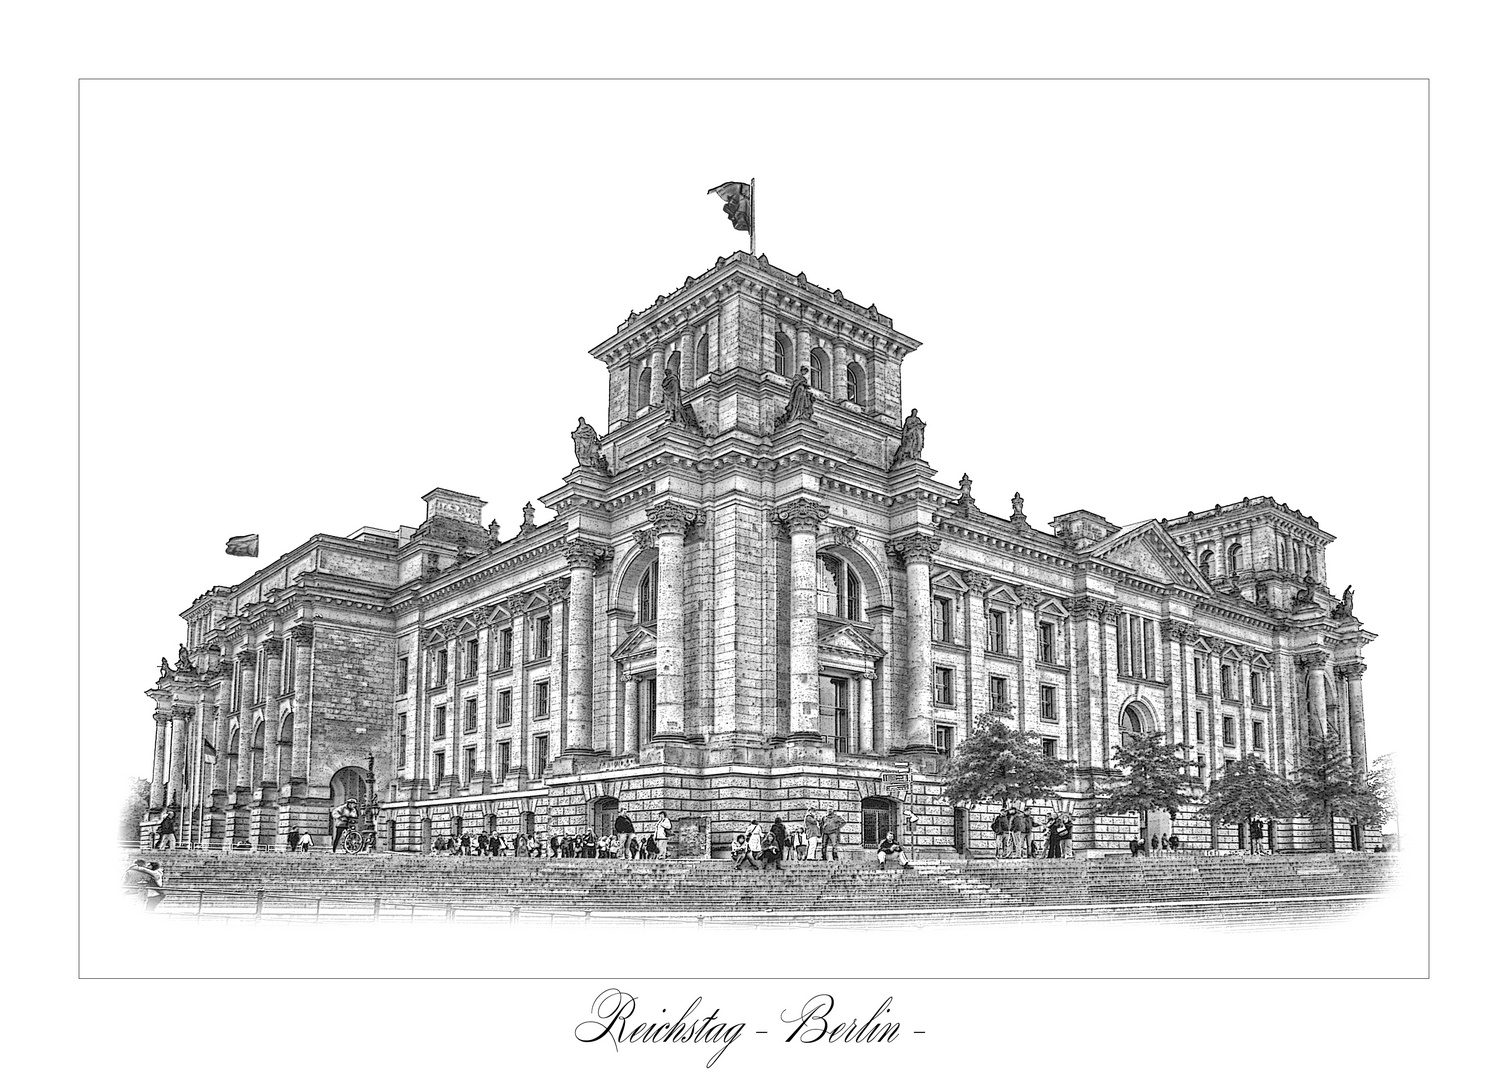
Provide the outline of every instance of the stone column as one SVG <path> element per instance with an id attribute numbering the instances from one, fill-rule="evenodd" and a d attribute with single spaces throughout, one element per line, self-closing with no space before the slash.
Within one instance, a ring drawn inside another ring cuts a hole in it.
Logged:
<path id="1" fill-rule="evenodd" d="M 889 545 L 890 551 L 904 562 L 906 570 L 906 597 L 907 645 L 905 662 L 907 682 L 905 730 L 905 750 L 936 753 L 931 730 L 932 663 L 931 636 L 931 604 L 930 575 L 932 559 L 941 545 L 936 537 L 917 534 L 900 539 Z"/>
<path id="2" fill-rule="evenodd" d="M 966 605 L 968 651 L 968 684 L 964 717 L 969 725 L 980 714 L 990 709 L 985 661 L 985 649 L 987 634 L 985 595 L 991 583 L 987 576 L 973 571 L 964 573 L 964 581 L 967 588 Z"/>
<path id="3" fill-rule="evenodd" d="M 664 502 L 650 509 L 648 517 L 656 531 L 659 554 L 656 633 L 657 719 L 655 741 L 684 741 L 685 737 L 683 670 L 684 666 L 684 536 L 686 529 L 698 517 L 694 508 L 675 502 Z"/>
<path id="4" fill-rule="evenodd" d="M 314 626 L 305 622 L 292 628 L 292 637 L 294 649 L 293 664 L 294 692 L 293 738 L 291 780 L 294 784 L 307 786 L 310 769 L 310 746 L 312 734 L 312 648 L 314 640 Z M 422 657 L 416 656 L 415 670 L 411 675 L 412 700 L 417 703 L 423 703 L 423 674 Z M 411 717 L 416 726 L 420 718 L 416 709 Z"/>
<path id="5" fill-rule="evenodd" d="M 795 345 L 796 354 L 793 360 L 793 367 L 792 378 L 799 376 L 804 368 L 809 368 L 812 343 L 811 329 L 800 325 L 797 329 L 797 339 Z"/>
<path id="6" fill-rule="evenodd" d="M 167 785 L 169 805 L 179 805 L 184 820 L 188 817 L 189 803 L 188 778 L 192 771 L 188 765 L 189 734 L 194 712 L 192 706 L 174 705 L 172 711 L 172 754 Z M 180 824 L 180 837 L 186 837 L 181 819 Z"/>
<path id="7" fill-rule="evenodd" d="M 620 750 L 621 754 L 637 754 L 640 750 L 638 729 L 639 711 L 639 678 L 631 676 L 624 680 L 624 706 L 623 729 Z"/>
<path id="8" fill-rule="evenodd" d="M 1338 668 L 1338 673 L 1345 679 L 1349 716 L 1349 725 L 1352 761 L 1364 770 L 1370 766 L 1367 754 L 1362 679 L 1367 664 L 1359 660 L 1346 663 Z"/>
<path id="9" fill-rule="evenodd" d="M 683 389 L 688 390 L 696 384 L 696 369 L 692 330 L 688 326 L 682 328 L 678 341 L 677 348 L 681 357 L 680 379 Z"/>
<path id="10" fill-rule="evenodd" d="M 229 737 L 233 721 L 231 704 L 233 696 L 234 664 L 223 660 L 218 670 L 218 681 L 216 704 L 216 721 L 213 742 L 216 752 L 212 790 L 217 795 L 222 795 L 235 785 L 235 777 L 228 777 L 228 760 L 230 752 Z"/>
<path id="11" fill-rule="evenodd" d="M 665 351 L 663 345 L 657 345 L 652 348 L 649 361 L 651 374 L 650 397 L 649 405 L 652 407 L 661 404 L 663 392 Z"/>
<path id="12" fill-rule="evenodd" d="M 171 706 L 160 703 L 154 711 L 155 728 L 152 773 L 149 803 L 149 809 L 154 812 L 160 811 L 167 805 L 166 792 L 168 728 L 171 717 Z"/>
<path id="13" fill-rule="evenodd" d="M 574 539 L 566 546 L 566 559 L 570 575 L 568 615 L 566 634 L 566 752 L 573 754 L 590 754 L 594 752 L 591 693 L 592 675 L 593 579 L 597 565 L 607 549 L 597 544 Z"/>
<path id="14" fill-rule="evenodd" d="M 236 792 L 249 791 L 250 785 L 253 704 L 258 656 L 255 649 L 243 649 L 237 653 L 240 684 L 239 733 L 237 750 L 238 766 L 236 781 Z M 237 804 L 244 804 L 245 799 L 238 793 Z"/>
<path id="15" fill-rule="evenodd" d="M 874 753 L 874 738 L 873 734 L 874 716 L 873 704 L 874 688 L 874 674 L 871 670 L 859 673 L 858 682 L 859 752 L 866 755 Z"/>
<path id="16" fill-rule="evenodd" d="M 818 573 L 816 539 L 817 528 L 830 512 L 827 506 L 806 498 L 799 498 L 777 508 L 773 517 L 789 531 L 791 548 L 790 669 L 790 738 L 812 741 L 821 739 L 821 725 L 817 649 L 817 589 Z"/>
<path id="17" fill-rule="evenodd" d="M 281 638 L 274 637 L 263 641 L 263 648 L 267 661 L 264 690 L 265 709 L 264 756 L 264 766 L 263 785 L 267 784 L 269 775 L 274 777 L 277 785 L 285 784 L 288 778 L 278 774 L 280 759 L 278 740 L 280 736 L 281 717 L 278 702 L 282 683 L 283 643 Z"/>
<path id="18" fill-rule="evenodd" d="M 1327 657 L 1322 652 L 1306 653 L 1298 659 L 1305 668 L 1306 678 L 1306 713 L 1308 721 L 1308 733 L 1310 738 L 1324 737 L 1328 715 L 1324 674 L 1324 667 Z"/>

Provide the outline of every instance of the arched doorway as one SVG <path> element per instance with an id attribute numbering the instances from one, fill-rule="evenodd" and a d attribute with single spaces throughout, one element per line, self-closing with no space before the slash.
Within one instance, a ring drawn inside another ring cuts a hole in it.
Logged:
<path id="1" fill-rule="evenodd" d="M 358 807 L 365 804 L 367 797 L 367 790 L 365 769 L 354 766 L 346 766 L 336 771 L 331 778 L 330 785 L 332 806 L 343 804 L 347 801 L 354 799 Z"/>
<path id="2" fill-rule="evenodd" d="M 486 817 L 485 826 L 487 836 L 496 835 L 498 824 L 498 817 L 496 813 L 489 813 Z"/>
<path id="3" fill-rule="evenodd" d="M 1147 704 L 1137 699 L 1126 703 L 1122 711 L 1120 721 L 1120 746 L 1127 746 L 1137 737 L 1153 734 L 1156 730 L 1155 716 Z M 1144 828 L 1143 839 L 1149 840 L 1172 835 L 1172 816 L 1165 810 L 1150 810 L 1144 816 Z"/>
<path id="4" fill-rule="evenodd" d="M 611 835 L 613 831 L 613 826 L 620 809 L 620 801 L 614 797 L 602 797 L 594 801 L 591 808 L 591 820 L 593 830 L 599 835 Z"/>
<path id="5" fill-rule="evenodd" d="M 970 814 L 968 808 L 963 806 L 954 806 L 953 816 L 954 848 L 959 854 L 969 855 L 969 834 Z"/>
<path id="6" fill-rule="evenodd" d="M 527 810 L 522 814 L 523 834 L 527 837 L 531 837 L 535 836 L 536 820 L 535 811 Z"/>
<path id="7" fill-rule="evenodd" d="M 886 797 L 872 796 L 861 800 L 861 844 L 867 847 L 877 846 L 887 833 L 895 831 L 898 815 L 898 809 L 895 800 Z"/>
<path id="8" fill-rule="evenodd" d="M 420 850 L 421 854 L 426 854 L 430 852 L 433 843 L 432 830 L 432 822 L 430 818 L 425 817 L 420 820 Z"/>

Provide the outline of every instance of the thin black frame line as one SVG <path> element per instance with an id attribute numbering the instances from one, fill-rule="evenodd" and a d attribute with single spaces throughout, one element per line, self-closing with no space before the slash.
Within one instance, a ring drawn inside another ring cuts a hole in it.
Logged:
<path id="1" fill-rule="evenodd" d="M 1432 977 L 1432 845 L 1428 842 L 1433 821 L 1432 788 L 1430 781 L 1432 718 L 1432 385 L 1432 78 L 1427 76 L 1280 77 L 1246 76 L 1177 77 L 829 76 L 728 77 L 606 76 L 373 77 L 81 76 L 76 80 L 76 435 L 76 735 L 80 749 L 76 765 L 76 975 L 82 980 L 82 866 L 83 850 L 82 771 L 82 387 L 82 91 L 84 82 L 272 81 L 333 82 L 360 81 L 436 82 L 467 81 L 520 82 L 850 81 L 953 82 L 1424 82 L 1426 93 L 1426 355 L 1425 359 L 1426 641 L 1425 765 L 1424 778 L 1426 816 L 1425 897 L 1426 970 L 1423 976 L 996 976 L 898 976 L 898 981 L 1080 981 L 1087 979 L 1174 981 L 1209 979 L 1220 981 L 1306 980 L 1359 981 L 1408 981 Z M 90 979 L 168 980 L 203 978 L 220 982 L 286 978 L 278 976 L 94 976 Z M 362 982 L 372 978 L 394 981 L 440 978 L 449 980 L 526 981 L 523 977 L 435 976 L 352 976 Z M 348 977 L 330 976 L 288 976 L 294 981 L 331 981 Z M 593 980 L 591 976 L 549 976 L 564 981 Z M 786 980 L 779 976 L 754 976 L 745 981 Z M 680 976 L 653 976 L 645 981 L 676 980 Z M 708 976 L 711 982 L 733 977 Z"/>

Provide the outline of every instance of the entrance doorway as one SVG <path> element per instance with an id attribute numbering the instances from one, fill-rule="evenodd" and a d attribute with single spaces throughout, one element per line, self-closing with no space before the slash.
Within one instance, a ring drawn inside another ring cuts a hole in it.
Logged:
<path id="1" fill-rule="evenodd" d="M 969 810 L 965 807 L 954 807 L 953 819 L 954 849 L 961 854 L 969 854 Z"/>
<path id="2" fill-rule="evenodd" d="M 593 803 L 591 816 L 592 828 L 598 835 L 612 835 L 614 822 L 619 812 L 620 804 L 618 799 L 613 797 L 603 797 L 598 799 Z"/>
<path id="3" fill-rule="evenodd" d="M 895 801 L 886 797 L 872 796 L 861 800 L 861 844 L 867 847 L 877 846 L 886 834 L 895 830 L 898 815 Z"/>

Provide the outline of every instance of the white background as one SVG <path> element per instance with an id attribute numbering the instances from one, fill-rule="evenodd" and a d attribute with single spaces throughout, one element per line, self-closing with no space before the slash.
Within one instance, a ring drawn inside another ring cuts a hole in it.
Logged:
<path id="1" fill-rule="evenodd" d="M 1341 537 L 1330 553 L 1331 582 L 1357 584 L 1358 612 L 1383 637 L 1369 650 L 1368 707 L 1374 752 L 1397 750 L 1406 774 L 1404 831 L 1420 851 L 1424 553 L 1419 84 L 85 86 L 82 770 L 86 852 L 113 819 L 120 777 L 146 770 L 154 658 L 175 644 L 190 599 L 254 564 L 217 553 L 230 532 L 259 530 L 270 555 L 324 531 L 418 520 L 418 495 L 437 483 L 477 492 L 505 525 L 569 466 L 567 432 L 583 410 L 601 428 L 601 370 L 583 352 L 639 307 L 743 241 L 701 192 L 724 179 L 759 177 L 761 250 L 862 303 L 873 302 L 926 344 L 906 366 L 907 403 L 929 420 L 928 459 L 946 478 L 968 470 L 989 510 L 1020 488 L 1034 522 L 1086 505 L 1121 523 L 1268 492 Z M 1167 5 L 1166 20 L 1075 8 L 1076 19 L 977 16 L 892 27 L 768 6 L 732 31 L 698 7 L 703 44 L 657 27 L 654 48 L 634 47 L 624 14 L 568 23 L 385 22 L 383 4 L 359 8 L 365 18 L 266 5 L 262 23 L 211 23 L 200 7 L 161 4 L 158 23 L 101 7 L 6 35 L 17 63 L 6 130 L 34 145 L 8 213 L 28 257 L 6 261 L 15 309 L 37 333 L 13 385 L 31 419 L 11 453 L 28 479 L 26 545 L 7 562 L 34 585 L 65 578 L 71 463 L 73 79 L 80 74 L 880 73 L 1430 75 L 1435 78 L 1436 230 L 1453 256 L 1500 232 L 1502 211 L 1475 196 L 1501 187 L 1486 103 L 1486 27 L 1448 5 L 1270 5 L 1261 21 L 1213 22 L 1200 5 Z M 1469 1022 L 1474 1008 L 1406 984 L 1382 994 L 1319 985 L 956 984 L 914 993 L 912 1009 L 956 1025 L 935 1059 L 999 1064 L 994 998 L 1074 1008 L 1108 1041 L 1146 1024 L 1148 1000 L 1202 1003 L 1169 1022 L 1198 1046 L 1221 1054 L 1262 1007 L 1295 1052 L 1401 1066 L 1427 1052 L 1413 1037 L 1439 1012 Z M 1230 973 L 1287 957 L 1242 935 L 1196 934 L 1197 943 L 1067 929 L 988 952 L 939 937 L 850 936 L 844 948 L 647 950 L 738 975 L 750 966 L 890 975 L 1191 970 L 1187 957 L 1231 959 Z M 415 946 L 363 930 L 314 941 L 195 931 L 115 934 L 137 974 L 203 963 L 219 953 L 218 972 L 578 974 L 578 944 L 566 938 L 515 968 L 521 943 L 479 938 Z M 1436 387 L 1458 392 L 1443 418 L 1437 404 L 1436 517 L 1454 499 L 1453 533 L 1483 528 L 1459 499 L 1487 490 L 1485 445 L 1470 442 L 1492 398 L 1459 396 L 1466 358 L 1502 355 L 1459 321 L 1501 291 L 1500 263 L 1445 258 L 1437 248 Z M 426 1000 L 481 1001 L 523 1064 L 557 1043 L 597 984 L 445 986 Z M 1421 973 L 1416 911 L 1384 933 L 1284 939 L 1302 960 L 1287 971 Z M 233 999 L 290 1000 L 282 991 L 200 995 L 164 985 L 188 1003 L 177 1061 L 199 1061 L 225 1032 L 257 1030 Z M 85 984 L 57 1019 L 93 1004 L 99 1054 L 141 1030 L 159 995 L 119 984 Z M 1457 973 L 1482 899 L 1465 888 L 1435 890 L 1437 975 Z M 24 609 L 26 652 L 61 615 L 50 652 L 67 657 L 66 579 Z M 301 1032 L 289 1052 L 314 1054 L 338 996 L 319 986 L 293 988 Z M 71 911 L 30 938 L 41 989 L 69 968 Z M 419 1016 L 407 1032 L 380 1035 L 385 1068 L 433 1056 Z M 69 807 L 19 798 L 22 817 L 67 849 Z M 304 483 L 332 440 L 369 467 Z M 615 978 L 634 969 L 626 941 L 593 949 L 594 969 Z M 17 771 L 47 783 L 67 762 L 69 738 Z M 52 889 L 72 879 L 66 864 L 17 868 Z M 1472 641 L 1466 622 L 1437 609 L 1436 632 Z M 784 986 L 753 997 L 766 1010 L 805 999 Z M 1035 1040 L 1010 1049 L 1038 1063 L 1063 1057 Z M 1437 738 L 1465 702 L 1436 699 Z M 104 1056 L 117 1072 L 168 1060 Z M 1434 1063 L 1469 1044 L 1431 1038 Z M 793 1060 L 746 1054 L 743 1064 L 789 1069 Z M 1345 1046 L 1305 1022 L 1324 1014 Z M 44 703 L 66 733 L 65 700 Z"/>

